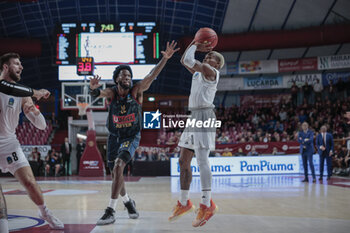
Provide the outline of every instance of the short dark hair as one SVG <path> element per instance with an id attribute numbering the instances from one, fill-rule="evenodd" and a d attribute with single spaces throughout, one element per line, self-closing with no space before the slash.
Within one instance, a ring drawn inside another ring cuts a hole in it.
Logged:
<path id="1" fill-rule="evenodd" d="M 7 53 L 3 55 L 0 58 L 0 71 L 4 70 L 3 69 L 3 65 L 8 63 L 11 60 L 9 59 L 15 58 L 16 60 L 16 58 L 20 59 L 20 55 L 16 53 Z"/>
<path id="2" fill-rule="evenodd" d="M 127 70 L 129 71 L 131 75 L 131 79 L 133 78 L 133 74 L 130 66 L 128 65 L 126 65 L 122 64 L 115 68 L 115 71 L 113 73 L 113 79 L 116 84 L 116 81 L 119 74 L 122 70 Z"/>

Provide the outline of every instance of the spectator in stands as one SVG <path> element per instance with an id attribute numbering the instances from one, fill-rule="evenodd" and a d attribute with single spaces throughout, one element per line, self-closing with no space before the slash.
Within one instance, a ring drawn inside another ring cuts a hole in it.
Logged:
<path id="1" fill-rule="evenodd" d="M 303 89 L 304 102 L 305 100 L 307 104 L 311 103 L 310 99 L 311 93 L 311 86 L 307 83 L 309 82 L 305 82 L 305 83 L 302 89 Z"/>
<path id="2" fill-rule="evenodd" d="M 307 115 L 306 115 L 304 110 L 301 110 L 299 116 L 299 122 L 302 123 L 306 121 L 307 119 Z"/>
<path id="3" fill-rule="evenodd" d="M 232 154 L 230 150 L 228 149 L 230 148 L 225 148 L 224 152 L 222 154 L 223 157 L 232 157 Z"/>
<path id="4" fill-rule="evenodd" d="M 178 158 L 180 155 L 180 147 L 176 146 L 178 147 L 175 147 L 173 153 L 172 152 L 171 157 Z"/>
<path id="5" fill-rule="evenodd" d="M 238 148 L 238 152 L 234 155 L 237 156 L 246 156 L 246 154 L 244 153 L 242 148 L 240 148 L 242 147 Z"/>
<path id="6" fill-rule="evenodd" d="M 220 144 L 227 144 L 229 141 L 229 139 L 227 135 L 226 136 L 226 132 L 222 131 L 224 132 L 221 132 L 221 136 L 217 139 L 217 142 Z"/>
<path id="7" fill-rule="evenodd" d="M 158 153 L 159 161 L 169 161 L 169 157 L 168 157 L 164 148 L 160 148 L 159 155 Z"/>
<path id="8" fill-rule="evenodd" d="M 293 106 L 297 106 L 298 104 L 298 90 L 299 92 L 298 88 L 299 89 L 294 80 L 291 87 L 291 97 Z"/>
<path id="9" fill-rule="evenodd" d="M 275 131 L 278 133 L 282 133 L 284 131 L 284 127 L 282 123 L 281 125 L 279 121 L 277 121 L 275 125 L 274 130 Z"/>
<path id="10" fill-rule="evenodd" d="M 28 161 L 37 161 L 39 160 L 41 155 L 39 151 L 38 153 L 38 148 L 36 147 L 35 146 L 32 150 L 32 151 L 28 158 Z"/>
<path id="11" fill-rule="evenodd" d="M 323 100 L 322 96 L 323 86 L 319 79 L 316 79 L 316 83 L 313 86 L 314 93 L 315 99 L 317 102 L 321 102 Z"/>
<path id="12" fill-rule="evenodd" d="M 282 122 L 286 121 L 288 116 L 286 110 L 285 112 L 285 108 L 282 108 L 280 112 L 279 111 L 279 115 L 281 122 Z"/>
<path id="13" fill-rule="evenodd" d="M 31 154 L 28 156 L 28 160 L 35 176 L 39 176 L 41 174 L 41 170 L 43 167 L 43 161 L 42 161 L 40 152 L 38 152 L 38 148 L 36 147 L 35 146 L 32 150 Z"/>
<path id="14" fill-rule="evenodd" d="M 273 150 L 272 155 L 277 155 L 278 153 L 277 147 L 273 147 Z"/>
<path id="15" fill-rule="evenodd" d="M 59 176 L 59 172 L 61 167 L 61 164 L 60 166 L 61 159 L 57 153 L 56 153 L 54 149 L 53 149 L 49 151 L 48 154 L 45 159 L 46 163 L 45 169 L 46 173 L 46 175 L 50 175 L 51 171 L 51 169 L 54 169 L 55 173 L 55 176 Z"/>
<path id="16" fill-rule="evenodd" d="M 259 156 L 259 154 L 256 150 L 255 146 L 252 146 L 251 152 L 250 150 L 247 155 L 248 156 Z"/>
<path id="17" fill-rule="evenodd" d="M 147 159 L 147 158 L 146 154 L 142 151 L 141 147 L 138 147 L 135 152 L 135 160 L 142 161 L 146 161 Z"/>
<path id="18" fill-rule="evenodd" d="M 85 144 L 83 140 L 84 139 L 79 138 L 78 141 L 78 143 L 76 149 L 77 166 L 77 174 L 79 174 L 79 170 L 80 162 L 82 156 L 85 149 Z"/>
<path id="19" fill-rule="evenodd" d="M 66 137 L 64 142 L 61 146 L 61 151 L 63 162 L 63 166 L 65 169 L 65 174 L 68 175 L 69 175 L 70 169 L 70 159 L 72 148 L 71 144 L 69 142 L 67 137 Z"/>

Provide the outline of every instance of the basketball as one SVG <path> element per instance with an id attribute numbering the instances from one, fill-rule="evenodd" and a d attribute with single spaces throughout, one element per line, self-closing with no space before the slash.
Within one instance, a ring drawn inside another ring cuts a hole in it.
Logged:
<path id="1" fill-rule="evenodd" d="M 207 27 L 199 29 L 195 35 L 195 41 L 202 43 L 206 43 L 211 42 L 211 46 L 214 48 L 217 44 L 218 42 L 218 38 L 216 33 L 213 29 Z"/>

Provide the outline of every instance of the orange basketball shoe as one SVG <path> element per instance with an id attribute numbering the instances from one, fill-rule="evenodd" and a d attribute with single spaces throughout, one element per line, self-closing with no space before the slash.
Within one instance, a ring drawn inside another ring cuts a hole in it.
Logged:
<path id="1" fill-rule="evenodd" d="M 211 204 L 210 208 L 203 204 L 200 204 L 200 208 L 195 212 L 197 212 L 197 216 L 195 220 L 192 222 L 192 226 L 195 227 L 201 226 L 205 225 L 210 218 L 217 212 L 218 208 L 212 200 L 210 202 Z"/>
<path id="2" fill-rule="evenodd" d="M 172 216 L 171 216 L 167 219 L 170 221 L 174 221 L 178 219 L 180 217 L 194 210 L 195 208 L 195 207 L 190 200 L 187 200 L 187 204 L 188 205 L 184 206 L 178 201 L 176 206 L 174 207 Z"/>

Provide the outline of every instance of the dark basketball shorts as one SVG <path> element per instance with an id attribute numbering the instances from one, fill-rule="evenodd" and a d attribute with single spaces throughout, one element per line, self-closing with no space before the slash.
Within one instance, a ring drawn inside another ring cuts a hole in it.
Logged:
<path id="1" fill-rule="evenodd" d="M 141 138 L 141 134 L 139 133 L 134 137 L 120 140 L 120 138 L 111 134 L 109 134 L 107 145 L 107 152 L 108 166 L 111 170 L 114 168 L 115 160 L 118 158 L 122 160 L 126 163 L 128 163 L 132 158 L 139 144 Z M 125 153 L 122 152 L 127 152 Z"/>

